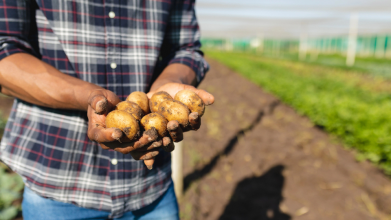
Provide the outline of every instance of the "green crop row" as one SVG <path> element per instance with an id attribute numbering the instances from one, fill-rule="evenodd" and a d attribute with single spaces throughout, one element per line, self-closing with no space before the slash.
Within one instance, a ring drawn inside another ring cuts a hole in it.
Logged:
<path id="1" fill-rule="evenodd" d="M 12 219 L 17 216 L 21 209 L 21 205 L 20 203 L 22 195 L 22 191 L 24 186 L 24 184 L 20 176 L 15 173 L 11 172 L 5 165 L 0 162 L 0 220 L 7 220 Z M 0 111 L 0 139 L 1 141 L 2 132 L 5 126 L 6 120 L 2 116 Z"/>
<path id="2" fill-rule="evenodd" d="M 340 138 L 347 146 L 355 148 L 360 152 L 359 157 L 369 160 L 377 164 L 389 174 L 391 173 L 391 94 L 385 90 L 368 89 L 372 79 L 365 78 L 366 87 L 350 82 L 358 79 L 350 73 L 345 74 L 339 70 L 340 76 L 334 74 L 336 70 L 329 67 L 317 67 L 322 74 L 315 72 L 308 74 L 308 72 L 316 70 L 309 65 L 297 62 L 270 59 L 242 53 L 232 53 L 209 51 L 208 56 L 219 61 L 246 77 L 266 90 L 278 96 L 281 100 L 295 108 L 298 112 L 309 117 L 315 124 L 320 126 L 330 133 Z M 379 83 L 375 79 L 372 84 Z M 327 74 L 328 70 L 332 74 Z"/>

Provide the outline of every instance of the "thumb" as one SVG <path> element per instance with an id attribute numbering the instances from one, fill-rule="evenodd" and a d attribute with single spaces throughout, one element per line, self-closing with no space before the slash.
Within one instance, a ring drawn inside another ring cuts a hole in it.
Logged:
<path id="1" fill-rule="evenodd" d="M 96 114 L 103 114 L 107 112 L 108 110 L 108 102 L 105 96 L 101 94 L 97 94 L 97 95 L 91 97 L 89 101 L 89 104 L 93 110 L 94 110 Z"/>
<path id="2" fill-rule="evenodd" d="M 114 93 L 108 90 L 96 90 L 91 94 L 89 100 L 88 98 L 88 103 L 90 107 L 94 110 L 96 114 L 103 114 L 107 113 L 117 104 L 121 101 Z"/>

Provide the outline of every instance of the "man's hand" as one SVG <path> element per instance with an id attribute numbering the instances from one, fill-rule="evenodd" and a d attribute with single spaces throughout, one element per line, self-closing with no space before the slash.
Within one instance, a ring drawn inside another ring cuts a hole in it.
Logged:
<path id="1" fill-rule="evenodd" d="M 101 90 L 96 90 L 92 92 L 88 100 L 89 103 L 87 113 L 89 121 L 88 124 L 88 136 L 90 140 L 98 142 L 103 149 L 111 149 L 124 154 L 131 154 L 132 157 L 137 160 L 146 160 L 154 158 L 159 152 L 157 148 L 163 146 L 169 149 L 172 144 L 170 140 L 159 140 L 156 130 L 150 130 L 144 133 L 141 138 L 135 141 L 132 141 L 127 138 L 120 129 L 114 128 L 106 128 L 105 123 L 106 117 L 109 112 L 114 109 L 116 105 L 121 101 L 113 92 L 103 89 Z"/>
<path id="2" fill-rule="evenodd" d="M 167 83 L 161 86 L 155 90 L 151 91 L 146 95 L 151 98 L 153 94 L 160 91 L 164 91 L 168 93 L 173 97 L 175 97 L 176 93 L 182 90 L 190 90 L 195 92 L 203 101 L 206 105 L 210 105 L 214 103 L 214 96 L 207 92 L 203 90 L 197 89 L 192 86 L 179 83 L 174 83 L 170 82 L 172 83 Z M 185 128 L 180 128 L 178 121 L 172 121 L 168 122 L 167 128 L 171 137 L 174 142 L 179 142 L 183 140 L 183 132 L 194 130 L 198 130 L 201 125 L 201 119 L 197 113 L 191 113 L 189 116 L 189 126 Z"/>

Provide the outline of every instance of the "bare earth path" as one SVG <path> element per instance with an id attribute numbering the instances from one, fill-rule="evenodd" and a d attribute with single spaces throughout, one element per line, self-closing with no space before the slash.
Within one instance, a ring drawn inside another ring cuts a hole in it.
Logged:
<path id="1" fill-rule="evenodd" d="M 387 219 L 391 214 L 391 180 L 368 162 L 357 162 L 354 158 L 354 153 L 345 149 L 322 130 L 313 126 L 308 119 L 299 115 L 291 108 L 282 103 L 275 97 L 265 92 L 260 88 L 217 62 L 209 59 L 212 69 L 200 87 L 214 94 L 217 102 L 208 108 L 203 118 L 203 127 L 197 132 L 186 134 L 184 148 L 185 195 L 180 204 L 183 219 L 281 219 L 326 220 L 342 219 L 353 220 L 376 219 Z"/>

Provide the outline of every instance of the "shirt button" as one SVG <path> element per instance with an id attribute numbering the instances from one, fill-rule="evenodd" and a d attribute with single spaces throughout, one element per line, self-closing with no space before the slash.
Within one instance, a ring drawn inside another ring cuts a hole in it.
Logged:
<path id="1" fill-rule="evenodd" d="M 114 18 L 115 17 L 115 13 L 111 11 L 112 12 L 108 12 L 110 13 L 108 14 L 110 18 Z"/>
<path id="2" fill-rule="evenodd" d="M 113 62 L 113 63 L 110 64 L 110 66 L 113 70 L 114 69 L 117 67 L 117 64 Z"/>
<path id="3" fill-rule="evenodd" d="M 112 165 L 116 165 L 118 162 L 118 160 L 114 158 L 114 159 L 111 160 Z"/>

